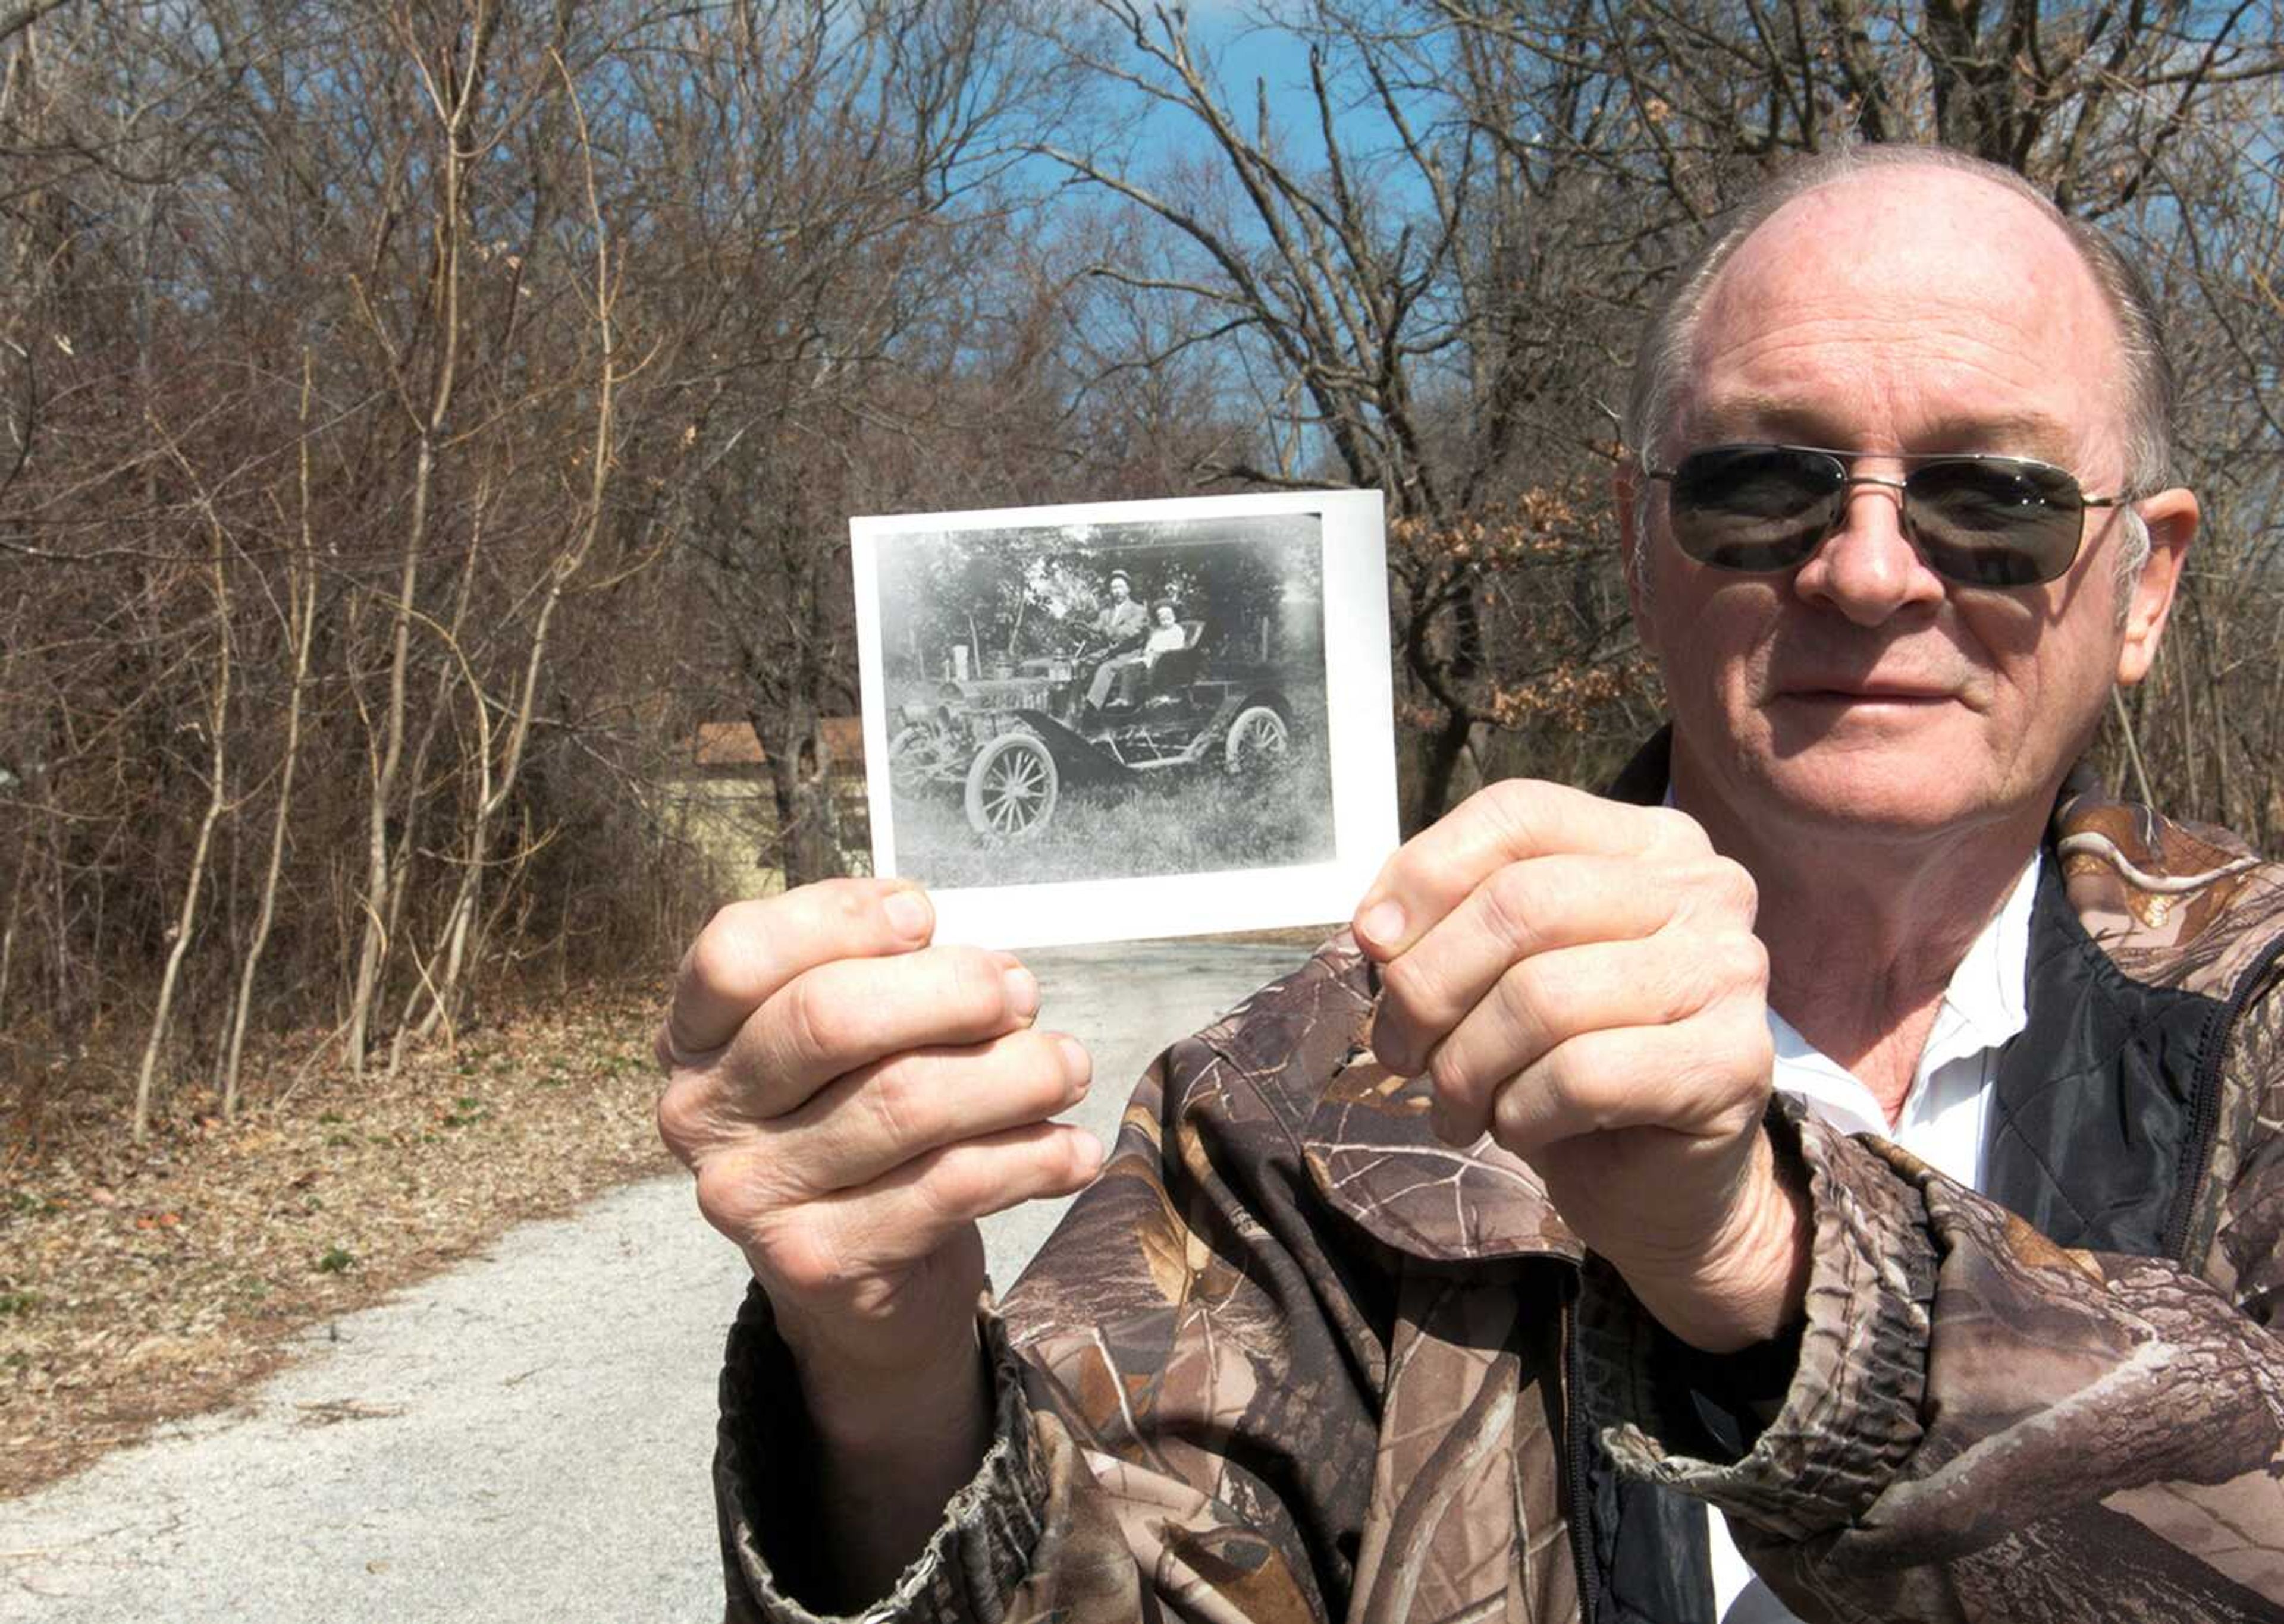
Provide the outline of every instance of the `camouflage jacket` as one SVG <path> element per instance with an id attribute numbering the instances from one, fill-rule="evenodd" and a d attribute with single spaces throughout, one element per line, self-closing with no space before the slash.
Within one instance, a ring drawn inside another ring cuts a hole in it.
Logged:
<path id="1" fill-rule="evenodd" d="M 867 1615 L 880 1620 L 1609 1620 L 1710 1615 L 1701 1562 L 1676 1543 L 1678 1490 L 1728 1511 L 1740 1547 L 1804 1620 L 2233 1620 L 2284 1618 L 2284 1355 L 2272 1325 L 2284 1281 L 2284 867 L 2259 863 L 2229 837 L 2100 799 L 2075 784 L 2058 811 L 2032 941 L 2030 1026 L 2003 1058 L 1987 1159 L 2015 1211 L 1963 1190 L 1888 1144 L 1772 1113 L 1779 1144 L 1806 1162 L 1816 1220 L 1807 1323 L 1751 1426 L 1728 1435 L 1721 1398 L 1740 1362 L 1705 1360 L 1667 1337 L 1566 1230 L 1528 1169 L 1487 1143 L 1461 1152 L 1433 1137 L 1419 1087 L 1389 1075 L 1361 1044 L 1374 988 L 1370 968 L 1344 938 L 1158 1060 L 1139 1083 L 1107 1168 L 986 1325 L 997 1380 L 997 1441 L 898 1589 Z M 715 1471 L 731 1620 L 810 1619 L 770 1563 L 799 1560 L 802 1426 L 784 1355 L 756 1291 L 731 1335 Z"/>

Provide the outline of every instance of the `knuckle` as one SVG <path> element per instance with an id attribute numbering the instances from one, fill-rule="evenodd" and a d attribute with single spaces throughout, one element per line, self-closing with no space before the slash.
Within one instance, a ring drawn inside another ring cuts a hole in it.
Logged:
<path id="1" fill-rule="evenodd" d="M 1749 871 L 1733 860 L 1709 853 L 1693 855 L 1684 863 L 1676 885 L 1699 910 L 1718 917 L 1740 921 L 1748 925 L 1757 915 L 1758 888 Z"/>
<path id="2" fill-rule="evenodd" d="M 987 1206 L 993 1183 L 988 1158 L 974 1147 L 956 1146 L 937 1156 L 913 1188 L 914 1198 L 922 1205 L 934 1228 L 966 1222 Z"/>
<path id="3" fill-rule="evenodd" d="M 1730 905 L 1736 913 L 1748 923 L 1757 917 L 1758 892 L 1757 884 L 1749 871 L 1740 863 L 1724 857 L 1720 862 Z"/>
<path id="4" fill-rule="evenodd" d="M 981 948 L 961 947 L 950 950 L 945 962 L 950 1006 L 963 1022 L 985 1022 L 1000 1014 L 1005 1006 L 1005 980 L 998 956 Z"/>
<path id="5" fill-rule="evenodd" d="M 1555 1050 L 1534 1076 L 1551 1115 L 1558 1111 L 1584 1132 L 1607 1131 L 1629 1120 L 1624 1106 L 1634 1082 L 1622 1035 L 1597 1032 Z"/>
<path id="6" fill-rule="evenodd" d="M 1765 988 L 1769 968 L 1768 954 L 1765 945 L 1757 936 L 1748 932 L 1730 933 L 1720 938 L 1717 950 L 1718 977 L 1723 992 Z"/>
<path id="7" fill-rule="evenodd" d="M 1519 954 L 1529 951 L 1537 935 L 1533 923 L 1545 910 L 1545 898 L 1531 873 L 1520 864 L 1508 864 L 1494 871 L 1481 886 L 1483 918 L 1487 928 L 1511 951 Z"/>
<path id="8" fill-rule="evenodd" d="M 1435 977 L 1417 954 L 1405 954 L 1388 964 L 1382 971 L 1382 1012 L 1391 1010 L 1400 1018 L 1419 1018 L 1435 1006 Z"/>
<path id="9" fill-rule="evenodd" d="M 661 1093 L 655 1109 L 656 1125 L 661 1139 L 677 1159 L 692 1168 L 713 1136 L 712 1113 L 704 1107 L 700 1090 L 692 1079 L 673 1082 Z"/>
<path id="10" fill-rule="evenodd" d="M 1688 814 L 1672 807 L 1656 807 L 1644 809 L 1652 822 L 1654 848 L 1679 853 L 1702 853 L 1711 850 L 1710 841 L 1701 824 Z"/>
<path id="11" fill-rule="evenodd" d="M 1425 1069 L 1435 1094 L 1448 1105 L 1462 1106 L 1473 1105 L 1476 1090 L 1474 1072 L 1467 1057 L 1457 1043 L 1447 1042 L 1438 1045 L 1429 1056 Z"/>
<path id="12" fill-rule="evenodd" d="M 1748 1074 L 1756 1081 L 1758 1094 L 1764 1097 L 1768 1091 L 1776 1057 L 1774 1042 L 1764 1019 L 1748 1012 L 1739 1018 L 1739 1028 L 1735 1038 L 1738 1060 Z"/>
<path id="13" fill-rule="evenodd" d="M 1535 1074 L 1529 1087 L 1517 1086 L 1502 1089 L 1491 1104 L 1490 1127 L 1494 1137 L 1502 1144 L 1520 1152 L 1537 1149 L 1546 1136 L 1546 1125 L 1559 1098 L 1545 1077 Z"/>
<path id="14" fill-rule="evenodd" d="M 1552 1004 L 1545 967 L 1535 962 L 1513 966 L 1501 976 L 1492 990 L 1491 1003 L 1520 1052 L 1518 1064 L 1527 1064 L 1545 1046 L 1550 1031 Z"/>
<path id="15" fill-rule="evenodd" d="M 893 1146 L 903 1147 L 927 1142 L 935 1130 L 938 1113 L 932 1106 L 933 1092 L 926 1087 L 917 1063 L 909 1056 L 894 1059 L 876 1072 L 860 1094 L 884 1142 Z"/>
<path id="16" fill-rule="evenodd" d="M 1547 786 L 1533 779 L 1512 778 L 1498 781 L 1473 796 L 1467 805 L 1475 807 L 1495 832 L 1503 837 L 1509 849 L 1520 851 L 1536 849 L 1536 832 L 1545 819 L 1545 800 Z"/>
<path id="17" fill-rule="evenodd" d="M 1657 1011 L 1665 1025 L 1689 1019 L 1721 1003 L 1734 982 L 1733 942 L 1726 936 L 1706 939 L 1678 940 L 1664 944 L 1664 971 L 1659 980 L 1663 995 L 1663 1007 Z"/>
<path id="18" fill-rule="evenodd" d="M 813 973 L 798 978 L 786 990 L 780 1025 L 786 1058 L 800 1066 L 823 1066 L 836 1071 L 833 1062 L 853 1041 L 852 1021 L 841 1001 L 833 996 L 828 980 Z"/>
<path id="19" fill-rule="evenodd" d="M 751 901 L 729 903 L 716 912 L 685 954 L 682 974 L 685 982 L 709 992 L 728 992 L 740 985 L 762 933 L 757 915 L 768 904 Z"/>
<path id="20" fill-rule="evenodd" d="M 708 1223 L 724 1233 L 741 1241 L 757 1237 L 757 1224 L 770 1207 L 748 1157 L 727 1156 L 708 1159 L 696 1167 L 696 1198 L 700 1210 Z"/>
<path id="21" fill-rule="evenodd" d="M 1693 1119 L 1713 1124 L 1734 1117 L 1756 1115 L 1764 1105 L 1774 1060 L 1774 1045 L 1764 1021 L 1740 1011 L 1717 1018 L 1696 1030 L 1686 1050 L 1677 1061 L 1678 1099 L 1687 1102 L 1686 1109 Z"/>
<path id="22" fill-rule="evenodd" d="M 765 1264 L 779 1287 L 798 1296 L 819 1297 L 841 1286 L 849 1277 L 833 1222 L 825 1214 L 806 1209 L 757 1225 L 750 1250 Z"/>
<path id="23" fill-rule="evenodd" d="M 1747 1070 L 1767 1071 L 1774 1062 L 1775 1046 L 1765 1015 L 1765 1006 L 1755 1000 L 1736 999 L 1717 1012 L 1716 1030 L 1723 1051 L 1743 1062 Z"/>
<path id="24" fill-rule="evenodd" d="M 869 922 L 872 908 L 876 907 L 880 882 L 861 877 L 839 877 L 816 882 L 809 888 L 809 895 L 828 910 L 836 924 L 860 926 Z"/>

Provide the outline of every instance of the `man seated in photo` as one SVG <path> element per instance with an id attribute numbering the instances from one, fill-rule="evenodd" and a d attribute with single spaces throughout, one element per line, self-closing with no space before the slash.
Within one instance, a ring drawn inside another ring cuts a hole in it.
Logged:
<path id="1" fill-rule="evenodd" d="M 1099 710 L 1104 705 L 1116 679 L 1112 668 L 1117 660 L 1131 652 L 1133 644 L 1146 636 L 1149 620 L 1142 604 L 1131 596 L 1130 577 L 1122 569 L 1112 571 L 1106 586 L 1111 600 L 1099 612 L 1091 629 L 1095 663 L 1088 685 L 1088 704 Z"/>
<path id="2" fill-rule="evenodd" d="M 2008 172 L 1936 148 L 1872 147 L 1828 154 L 1779 177 L 1682 271 L 1639 344 L 1614 494 L 1637 629 L 1662 669 L 1670 722 L 1603 793 L 1518 779 L 1489 786 L 1402 847 L 1315 957 L 1152 1066 L 1109 1154 L 1052 1119 L 1090 1086 L 1084 1051 L 1035 1025 L 1040 986 L 1012 956 L 932 941 L 929 897 L 898 881 L 838 880 L 722 910 L 685 956 L 660 1036 L 661 1130 L 755 1277 L 727 1349 L 715 1472 L 730 1620 L 2273 1620 L 2284 1613 L 2284 873 L 2224 832 L 2114 800 L 2082 762 L 2114 698 L 2151 671 L 2200 513 L 2171 473 L 2172 379 L 2149 288 L 2110 242 Z M 1085 1191 L 1005 1299 L 984 1300 L 978 1216 Z"/>
<path id="3" fill-rule="evenodd" d="M 1097 614 L 1092 629 L 1095 638 L 1112 651 L 1144 632 L 1146 622 L 1143 605 L 1131 596 L 1130 578 L 1124 569 L 1112 571 L 1106 584 L 1109 600 Z"/>

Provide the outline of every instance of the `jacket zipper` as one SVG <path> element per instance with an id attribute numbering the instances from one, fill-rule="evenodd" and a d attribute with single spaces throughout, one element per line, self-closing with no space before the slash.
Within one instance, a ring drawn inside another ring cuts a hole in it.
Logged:
<path id="1" fill-rule="evenodd" d="M 2205 1055 L 2201 1060 L 2194 1094 L 2190 1103 L 2190 1128 L 2178 1191 L 2163 1235 L 2163 1254 L 2188 1268 L 2190 1261 L 2183 1257 L 2189 1220 L 2200 1189 L 2209 1171 L 2218 1134 L 2221 1068 L 2237 1022 L 2284 953 L 2284 935 L 2268 943 L 2233 988 L 2229 1002 L 2218 1014 L 2208 1035 Z"/>
<path id="2" fill-rule="evenodd" d="M 1573 1271 L 1563 1317 L 1566 1434 L 1565 1478 L 1571 1518 L 1570 1542 L 1576 1565 L 1582 1624 L 1593 1624 L 1599 1607 L 1599 1572 L 1596 1566 L 1590 1475 L 1592 1440 L 1583 1416 L 1583 1361 L 1578 1347 L 1576 1306 L 1583 1288 L 1582 1277 Z"/>

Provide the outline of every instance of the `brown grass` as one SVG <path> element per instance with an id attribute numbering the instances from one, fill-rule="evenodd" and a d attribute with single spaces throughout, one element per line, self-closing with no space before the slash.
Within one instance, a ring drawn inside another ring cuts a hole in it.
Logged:
<path id="1" fill-rule="evenodd" d="M 652 1123 L 657 1081 L 648 1052 L 656 988 L 583 989 L 417 1058 L 396 1078 L 353 1082 L 343 1070 L 311 1075 L 283 1108 L 262 1105 L 224 1124 L 207 1097 L 185 1096 L 141 1150 L 129 1144 L 116 1099 L 82 1090 L 68 1118 L 49 1112 L 37 1142 L 12 1144 L 0 1163 L 0 1499 L 26 1493 L 168 1421 L 213 1409 L 284 1361 L 289 1334 L 368 1304 L 476 1249 L 520 1220 L 559 1213 L 627 1179 L 670 1168 Z M 256 1080 L 256 1100 L 286 1081 L 316 1038 L 278 1054 L 274 1077 Z M 0 1120 L 23 1120 L 22 1103 L 0 1090 Z"/>
<path id="2" fill-rule="evenodd" d="M 648 986 L 582 989 L 413 1058 L 398 1078 L 353 1081 L 343 1068 L 314 1071 L 282 1106 L 270 1103 L 320 1040 L 311 1033 L 281 1043 L 249 1077 L 254 1105 L 226 1124 L 198 1090 L 174 1099 L 145 1148 L 128 1144 L 121 1089 L 79 1086 L 39 1116 L 37 1136 L 22 1136 L 34 1116 L 21 1088 L 0 1079 L 0 1121 L 17 1125 L 0 1153 L 0 1501 L 33 1491 L 168 1422 L 217 1409 L 286 1361 L 292 1334 L 364 1307 L 476 1251 L 521 1220 L 559 1214 L 625 1181 L 672 1169 L 653 1128 L 657 1081 L 648 1049 L 661 995 Z M 1316 946 L 1335 925 L 1242 932 L 1205 940 Z"/>

